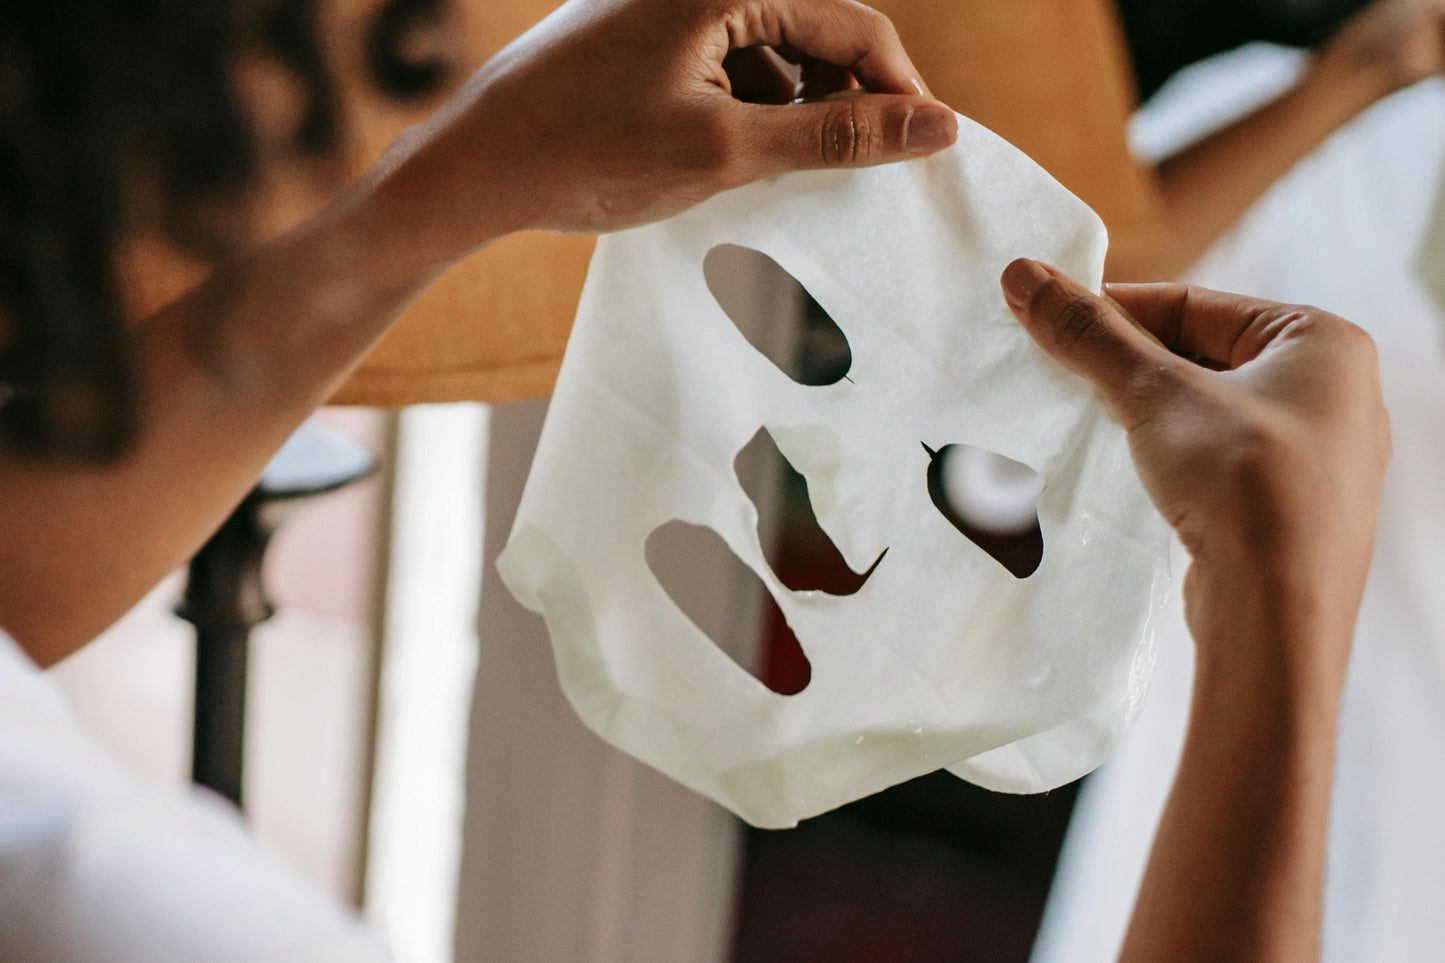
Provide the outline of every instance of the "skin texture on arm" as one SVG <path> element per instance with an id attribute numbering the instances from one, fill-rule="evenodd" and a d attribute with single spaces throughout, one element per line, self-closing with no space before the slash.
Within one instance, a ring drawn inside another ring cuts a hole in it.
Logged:
<path id="1" fill-rule="evenodd" d="M 1037 343 L 1067 367 L 1094 383 L 1127 431 L 1131 454 L 1147 491 L 1191 555 L 1184 583 L 1185 616 L 1198 651 L 1192 713 L 1180 766 L 1157 836 L 1121 958 L 1127 961 L 1304 961 L 1318 958 L 1325 844 L 1338 706 L 1356 616 L 1369 566 L 1382 480 L 1391 449 L 1373 344 L 1359 328 L 1317 309 L 1281 305 L 1179 285 L 1110 285 L 1103 300 L 1049 268 L 1025 260 L 1012 265 L 1002 279 L 1010 305 Z"/>
<path id="2" fill-rule="evenodd" d="M 1105 274 L 1111 281 L 1134 281 L 1178 276 L 1190 266 L 1274 184 L 1330 136 L 1366 108 L 1391 93 L 1445 70 L 1445 0 L 1378 0 L 1346 24 L 1337 35 L 1320 50 L 1299 84 L 1281 97 L 1161 163 L 1153 172 L 1158 224 L 1153 243 L 1124 245 L 1111 251 Z"/>
<path id="3" fill-rule="evenodd" d="M 668 216 L 725 189 L 790 170 L 883 163 L 942 150 L 957 137 L 954 115 L 929 96 L 886 18 L 851 0 L 573 0 L 492 59 L 431 120 L 401 136 L 371 171 L 323 212 L 222 271 L 205 285 L 142 323 L 133 345 L 139 385 L 141 430 L 130 450 L 114 463 L 97 466 L 32 460 L 0 451 L 0 547 L 0 623 L 41 666 L 56 662 L 101 631 L 196 550 L 247 491 L 280 444 L 334 389 L 410 302 L 451 263 L 503 234 L 524 229 L 588 232 L 617 229 Z M 770 102 L 748 103 L 733 96 L 730 58 L 755 87 L 770 74 L 756 53 L 728 54 L 766 45 L 818 74 L 818 60 L 839 66 L 834 79 L 861 84 L 864 94 L 830 102 L 788 104 L 791 87 Z"/>

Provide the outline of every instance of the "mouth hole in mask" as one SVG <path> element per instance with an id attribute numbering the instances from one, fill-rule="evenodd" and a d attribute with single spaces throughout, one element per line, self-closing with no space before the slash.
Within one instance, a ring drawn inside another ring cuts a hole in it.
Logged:
<path id="1" fill-rule="evenodd" d="M 722 244 L 712 247 L 703 260 L 704 279 L 715 300 L 749 344 L 795 382 L 807 386 L 829 386 L 845 378 L 851 367 L 851 351 L 847 338 L 837 324 L 797 280 L 771 258 L 757 250 L 733 244 Z"/>
<path id="2" fill-rule="evenodd" d="M 927 476 L 928 492 L 935 506 L 956 529 L 1020 580 L 1033 574 L 1041 563 L 1044 548 L 1036 504 L 1045 486 L 1042 477 L 1027 465 L 988 450 L 964 444 L 949 444 L 935 451 L 924 445 L 931 455 Z"/>
<path id="3" fill-rule="evenodd" d="M 767 562 L 779 580 L 791 591 L 818 591 L 837 596 L 850 596 L 859 591 L 881 562 L 886 549 L 863 574 L 853 571 L 818 521 L 812 507 L 806 480 L 783 455 L 766 428 L 760 428 L 734 459 L 734 468 L 740 484 L 758 510 L 760 542 Z"/>
<path id="4" fill-rule="evenodd" d="M 775 693 L 787 696 L 804 691 L 811 679 L 811 664 L 773 597 L 761 579 L 733 553 L 721 536 L 712 529 L 674 520 L 656 528 L 647 539 L 644 552 L 649 567 L 672 601 L 727 657 Z"/>

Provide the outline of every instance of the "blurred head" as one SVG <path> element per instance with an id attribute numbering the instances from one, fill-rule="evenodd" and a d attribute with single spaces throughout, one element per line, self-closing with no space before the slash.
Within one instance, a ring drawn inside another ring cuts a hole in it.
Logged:
<path id="1" fill-rule="evenodd" d="M 152 230 L 189 254 L 215 263 L 244 244 L 246 201 L 258 169 L 258 123 L 246 78 L 283 77 L 292 95 L 282 138 L 298 158 L 320 158 L 336 150 L 342 135 L 334 82 L 319 33 L 317 0 L 9 0 L 0 6 L 0 431 L 6 445 L 61 458 L 104 459 L 122 452 L 135 427 L 134 377 L 115 264 L 116 250 L 125 237 Z M 439 15 L 443 0 L 385 0 L 370 16 L 363 59 L 371 82 L 387 95 L 402 98 L 428 94 L 442 82 L 445 68 L 435 60 L 414 61 L 404 54 L 410 31 Z"/>

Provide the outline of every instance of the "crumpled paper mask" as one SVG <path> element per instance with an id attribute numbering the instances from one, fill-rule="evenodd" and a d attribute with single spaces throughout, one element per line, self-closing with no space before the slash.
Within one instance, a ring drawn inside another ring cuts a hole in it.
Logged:
<path id="1" fill-rule="evenodd" d="M 1003 268 L 1018 255 L 1047 260 L 1097 290 L 1107 242 L 1100 219 L 1020 152 L 962 117 L 957 145 L 928 159 L 864 170 L 801 173 L 731 191 L 669 221 L 603 238 L 597 248 L 535 460 L 499 571 L 518 601 L 546 617 L 563 689 L 581 718 L 602 737 L 761 827 L 780 827 L 941 767 L 984 787 L 1011 792 L 1043 792 L 1100 765 L 1137 712 L 1152 668 L 1154 630 L 1167 588 L 1167 530 L 1139 485 L 1123 435 L 1086 384 L 1041 352 L 1008 312 L 998 281 Z M 811 682 L 795 696 L 774 693 L 728 657 L 674 603 L 649 569 L 644 548 L 650 534 L 673 519 L 712 529 L 767 586 L 812 664 Z M 702 269 L 710 249 L 727 243 L 763 252 L 798 280 L 841 328 L 853 353 L 849 377 L 825 388 L 798 385 L 750 345 L 711 294 Z M 927 493 L 928 452 L 955 442 L 991 450 L 1034 468 L 1046 481 L 1037 508 L 1045 549 L 1038 569 L 1018 579 L 946 521 Z M 757 511 L 736 477 L 733 460 L 761 426 L 805 479 L 816 519 L 855 572 L 883 557 L 861 589 L 849 597 L 787 590 L 770 569 L 759 541 Z"/>

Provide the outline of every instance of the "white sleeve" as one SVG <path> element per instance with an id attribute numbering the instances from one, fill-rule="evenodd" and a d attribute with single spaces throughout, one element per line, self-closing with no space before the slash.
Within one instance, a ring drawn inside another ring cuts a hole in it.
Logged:
<path id="1" fill-rule="evenodd" d="M 256 844 L 232 808 L 210 794 L 174 792 L 146 785 L 129 775 L 82 730 L 55 686 L 0 632 L 0 949 L 0 956 L 15 963 L 62 960 L 78 963 L 210 963 L 214 961 L 365 962 L 390 959 L 383 946 L 357 919 Z"/>

